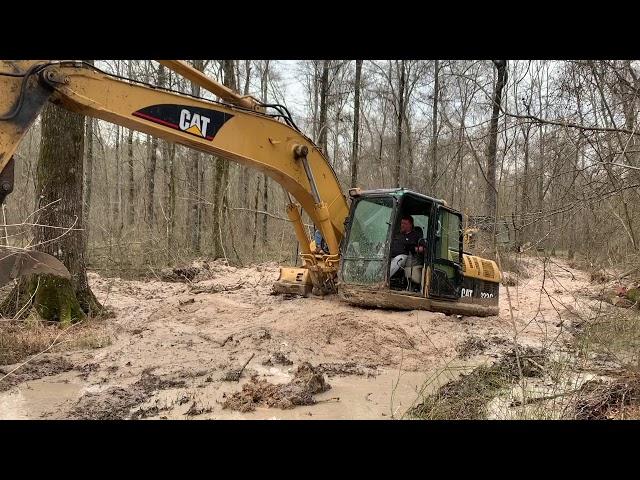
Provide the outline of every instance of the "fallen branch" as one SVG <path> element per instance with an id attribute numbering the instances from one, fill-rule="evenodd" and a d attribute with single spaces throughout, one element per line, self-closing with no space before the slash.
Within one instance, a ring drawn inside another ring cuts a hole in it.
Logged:
<path id="1" fill-rule="evenodd" d="M 325 403 L 333 401 L 339 402 L 340 401 L 340 397 L 332 397 L 330 398 L 321 400 L 317 400 L 316 403 Z"/>
<path id="2" fill-rule="evenodd" d="M 619 280 L 623 279 L 628 276 L 637 271 L 640 270 L 640 266 L 636 267 L 635 267 L 625 272 L 619 276 Z"/>
<path id="3" fill-rule="evenodd" d="M 229 370 L 222 379 L 224 381 L 239 381 L 243 372 L 249 363 L 254 357 L 256 353 L 252 353 L 251 357 L 244 364 L 241 369 L 237 370 Z"/>
<path id="4" fill-rule="evenodd" d="M 189 291 L 194 294 L 206 293 L 211 294 L 222 292 L 239 290 L 244 286 L 246 282 L 242 282 L 235 285 L 229 286 L 220 285 L 216 284 L 206 287 L 192 286 Z"/>
<path id="5" fill-rule="evenodd" d="M 566 396 L 572 394 L 576 393 L 580 390 L 579 389 L 573 390 L 552 395 L 548 396 L 539 397 L 531 398 L 527 399 L 524 403 L 519 400 L 514 400 L 510 405 L 511 407 L 524 406 L 545 401 Z"/>

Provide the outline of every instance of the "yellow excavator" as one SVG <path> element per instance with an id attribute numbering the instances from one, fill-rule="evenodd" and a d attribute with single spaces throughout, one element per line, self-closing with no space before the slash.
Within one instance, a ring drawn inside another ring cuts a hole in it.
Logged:
<path id="1" fill-rule="evenodd" d="M 431 310 L 452 314 L 487 316 L 497 314 L 500 272 L 495 262 L 463 253 L 462 215 L 443 201 L 402 188 L 368 190 L 350 189 L 346 198 L 332 167 L 314 142 L 299 130 L 284 106 L 264 103 L 250 96 L 242 96 L 208 77 L 185 62 L 176 60 L 158 60 L 161 64 L 218 97 L 220 101 L 213 101 L 107 73 L 88 63 L 75 61 L 0 61 L 0 202 L 13 190 L 13 156 L 21 140 L 48 100 L 66 109 L 119 125 L 257 169 L 281 185 L 289 195 L 287 213 L 299 242 L 302 267 L 282 267 L 274 292 L 305 295 L 337 293 L 341 299 L 352 304 L 370 307 Z M 57 260 L 42 253 L 0 254 L 0 280 L 36 272 L 66 276 Z M 419 259 L 391 274 L 390 244 L 400 228 L 401 218 L 411 217 L 421 245 Z M 301 208 L 307 214 L 321 235 L 325 249 L 315 249 L 302 221 Z"/>

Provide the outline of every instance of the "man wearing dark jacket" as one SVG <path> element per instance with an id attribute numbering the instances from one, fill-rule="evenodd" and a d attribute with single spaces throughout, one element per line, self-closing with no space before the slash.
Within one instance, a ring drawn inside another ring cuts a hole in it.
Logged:
<path id="1" fill-rule="evenodd" d="M 409 215 L 404 215 L 401 220 L 400 231 L 393 236 L 390 248 L 390 257 L 392 258 L 390 266 L 390 278 L 401 268 L 412 267 L 423 263 L 424 248 L 423 241 L 420 235 L 414 228 L 413 218 Z"/>

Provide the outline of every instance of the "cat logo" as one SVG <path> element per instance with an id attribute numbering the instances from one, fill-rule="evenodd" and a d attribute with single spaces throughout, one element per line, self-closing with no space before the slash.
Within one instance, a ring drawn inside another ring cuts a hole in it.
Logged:
<path id="1" fill-rule="evenodd" d="M 211 119 L 203 115 L 197 113 L 193 113 L 186 109 L 182 109 L 180 115 L 179 127 L 183 131 L 197 135 L 204 138 L 207 138 L 207 128 L 211 121 Z"/>
<path id="2" fill-rule="evenodd" d="M 159 104 L 157 105 L 150 105 L 140 109 L 132 113 L 133 116 L 173 129 L 177 130 L 204 140 L 212 141 L 222 126 L 233 117 L 233 115 L 215 110 L 200 107 L 174 104 Z"/>

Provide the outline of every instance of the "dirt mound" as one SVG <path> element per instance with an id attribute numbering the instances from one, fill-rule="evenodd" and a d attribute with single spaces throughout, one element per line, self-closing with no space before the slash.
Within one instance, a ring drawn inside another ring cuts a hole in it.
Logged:
<path id="1" fill-rule="evenodd" d="M 318 315 L 308 318 L 303 322 L 297 321 L 288 333 L 313 351 L 320 351 L 341 358 L 347 358 L 352 361 L 386 366 L 399 364 L 402 358 L 413 364 L 420 361 L 424 354 L 417 349 L 416 338 L 421 335 L 420 331 L 409 333 L 402 323 L 407 320 L 406 314 L 397 321 L 393 317 L 378 313 L 339 312 Z"/>
<path id="2" fill-rule="evenodd" d="M 276 385 L 255 377 L 248 383 L 244 385 L 242 391 L 234 393 L 223 402 L 223 409 L 230 409 L 245 412 L 253 411 L 257 406 L 274 407 L 282 409 L 290 409 L 302 405 L 312 405 L 317 402 L 312 396 L 329 390 L 331 386 L 325 382 L 323 374 L 308 363 L 304 363 L 298 368 L 292 381 L 283 385 Z"/>
<path id="3" fill-rule="evenodd" d="M 200 271 L 200 269 L 195 267 L 176 267 L 174 268 L 165 268 L 160 271 L 160 277 L 162 281 L 171 282 L 191 282 L 196 276 Z"/>
<path id="4" fill-rule="evenodd" d="M 50 358 L 44 358 L 35 360 L 24 365 L 14 372 L 9 374 L 12 368 L 8 368 L 0 369 L 0 378 L 7 376 L 0 381 L 0 391 L 5 391 L 9 389 L 13 386 L 27 381 L 36 380 L 45 377 L 54 375 L 72 370 L 75 367 L 65 357 L 52 357 Z"/>
<path id="5" fill-rule="evenodd" d="M 212 261 L 208 260 L 196 260 L 186 265 L 181 265 L 171 268 L 165 268 L 160 271 L 160 275 L 161 280 L 169 282 L 177 282 L 196 283 L 221 277 L 226 277 L 237 272 L 239 268 L 229 265 L 225 259 L 217 259 Z M 269 264 L 257 265 L 252 268 L 255 272 L 260 272 L 265 268 L 272 268 L 273 266 L 270 262 Z"/>
<path id="6" fill-rule="evenodd" d="M 140 409 L 132 415 L 130 413 L 132 408 L 145 402 L 155 391 L 186 386 L 185 381 L 171 378 L 164 378 L 154 374 L 148 369 L 143 371 L 140 379 L 129 387 L 112 387 L 102 392 L 96 393 L 87 393 L 80 398 L 77 403 L 69 413 L 69 418 L 76 419 L 109 420 L 130 418 L 143 418 L 157 413 L 155 406 L 150 409 Z"/>

